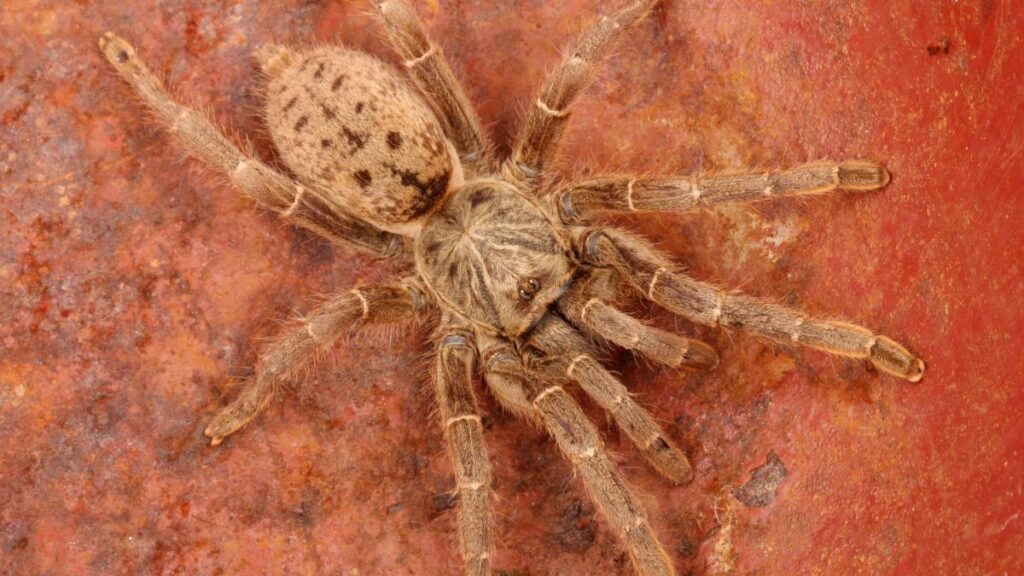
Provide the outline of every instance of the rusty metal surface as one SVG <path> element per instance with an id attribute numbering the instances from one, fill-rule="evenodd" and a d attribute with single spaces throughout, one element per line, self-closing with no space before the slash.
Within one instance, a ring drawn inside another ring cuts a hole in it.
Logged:
<path id="1" fill-rule="evenodd" d="M 680 572 L 758 574 L 1011 574 L 1024 572 L 1024 481 L 1020 350 L 1024 347 L 1023 196 L 1024 11 L 1010 2 L 707 2 L 669 0 L 607 65 L 580 105 L 562 164 L 565 175 L 618 170 L 672 173 L 850 157 L 876 158 L 893 168 L 894 182 L 883 192 L 720 209 L 676 218 L 623 219 L 674 252 L 699 276 L 828 315 L 861 322 L 908 344 L 929 363 L 925 379 L 915 386 L 881 376 L 859 363 L 768 345 L 740 334 L 694 328 L 650 308 L 653 321 L 702 338 L 718 348 L 722 366 L 710 374 L 670 373 L 620 358 L 616 366 L 695 461 L 696 482 L 676 489 L 661 481 L 603 418 L 606 441 L 645 500 Z M 120 3 L 6 0 L 0 11 L 0 574 L 449 574 L 458 571 L 450 472 L 424 372 L 422 333 L 352 340 L 255 426 L 213 450 L 200 433 L 211 413 L 233 394 L 232 380 L 249 374 L 259 342 L 322 293 L 389 276 L 388 267 L 282 226 L 177 153 L 101 60 L 94 39 L 109 28 L 133 40 L 146 60 L 180 90 L 271 152 L 261 132 L 251 49 L 268 40 L 335 40 L 391 58 L 366 5 L 345 2 L 163 1 Z M 487 438 L 497 477 L 497 566 L 507 574 L 630 574 L 628 563 L 544 435 L 504 414 L 485 395 Z M 422 3 L 419 10 L 456 64 L 495 139 L 505 148 L 530 95 L 582 24 L 601 10 L 594 0 L 495 2 Z"/>

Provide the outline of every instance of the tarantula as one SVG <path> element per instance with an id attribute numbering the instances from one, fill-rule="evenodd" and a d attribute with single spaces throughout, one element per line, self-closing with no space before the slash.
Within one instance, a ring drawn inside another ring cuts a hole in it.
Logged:
<path id="1" fill-rule="evenodd" d="M 594 23 L 543 85 L 507 158 L 497 159 L 471 106 L 438 47 L 429 40 L 414 10 L 402 0 L 381 0 L 375 6 L 416 90 L 411 89 L 393 69 L 366 53 L 339 47 L 293 48 L 268 44 L 254 53 L 267 79 L 265 119 L 287 174 L 240 150 L 203 115 L 176 102 L 126 41 L 108 32 L 98 42 L 104 56 L 191 153 L 220 171 L 259 204 L 329 240 L 353 245 L 380 256 L 400 259 L 413 269 L 409 276 L 394 283 L 358 287 L 334 296 L 266 350 L 255 376 L 245 384 L 237 399 L 217 413 L 205 431 L 214 446 L 255 418 L 297 371 L 355 327 L 428 316 L 438 320 L 432 379 L 457 483 L 461 553 L 467 574 L 491 573 L 491 474 L 472 382 L 478 370 L 492 393 L 508 409 L 543 425 L 572 464 L 608 524 L 620 536 L 637 573 L 647 576 L 675 573 L 639 502 L 605 452 L 599 434 L 566 389 L 572 381 L 608 413 L 658 472 L 674 483 L 687 483 L 693 476 L 688 460 L 616 377 L 595 360 L 602 344 L 612 343 L 667 366 L 712 369 L 719 360 L 709 345 L 649 326 L 616 307 L 621 293 L 634 292 L 689 320 L 711 326 L 736 327 L 765 338 L 869 361 L 884 372 L 915 382 L 923 377 L 924 363 L 899 344 L 859 326 L 811 318 L 798 311 L 724 290 L 689 277 L 649 243 L 627 231 L 594 223 L 602 212 L 679 212 L 711 204 L 823 193 L 839 189 L 864 191 L 882 188 L 890 181 L 885 167 L 864 160 L 809 164 L 786 170 L 729 175 L 660 178 L 609 176 L 547 189 L 545 176 L 570 116 L 570 107 L 612 44 L 650 11 L 659 0 L 636 0 Z"/>

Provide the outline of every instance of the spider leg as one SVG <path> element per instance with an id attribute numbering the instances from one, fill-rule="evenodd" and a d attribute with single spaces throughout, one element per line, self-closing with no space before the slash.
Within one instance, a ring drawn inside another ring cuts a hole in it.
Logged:
<path id="1" fill-rule="evenodd" d="M 884 336 L 874 334 L 866 328 L 848 323 L 811 318 L 802 312 L 745 295 L 733 294 L 675 271 L 673 264 L 646 242 L 621 230 L 607 228 L 586 230 L 577 240 L 577 250 L 581 259 L 594 265 L 614 268 L 638 291 L 671 311 L 692 321 L 711 326 L 738 327 L 759 336 L 780 342 L 804 345 L 838 355 L 867 360 L 884 372 L 914 382 L 921 380 L 925 367 L 924 363 L 901 345 Z"/>
<path id="2" fill-rule="evenodd" d="M 624 542 L 635 569 L 640 576 L 669 576 L 675 574 L 672 564 L 656 536 L 639 501 L 608 457 L 596 429 L 586 417 L 578 405 L 560 385 L 559 379 L 524 366 L 511 347 L 506 344 L 491 344 L 484 350 L 485 378 L 489 387 L 503 404 L 509 405 L 513 411 L 533 414 L 543 425 L 565 457 L 572 463 L 602 515 Z"/>
<path id="3" fill-rule="evenodd" d="M 885 168 L 875 163 L 859 160 L 850 160 L 837 163 L 824 162 L 807 164 L 792 169 L 723 175 L 652 178 L 629 176 L 602 177 L 571 184 L 556 194 L 555 203 L 562 221 L 568 224 L 582 222 L 594 215 L 604 212 L 634 212 L 655 211 L 682 212 L 714 203 L 759 201 L 779 197 L 827 193 L 838 189 L 865 191 L 883 188 L 889 181 L 889 173 Z"/>
<path id="4" fill-rule="evenodd" d="M 676 484 L 684 484 L 692 480 L 693 474 L 691 466 L 685 455 L 674 445 L 649 412 L 637 403 L 623 384 L 594 358 L 596 354 L 588 342 L 573 327 L 557 316 L 549 314 L 540 321 L 530 335 L 529 344 L 544 353 L 545 357 L 550 358 L 551 366 L 579 385 L 599 406 L 610 414 L 620 428 L 640 450 L 645 459 L 662 475 Z"/>
<path id="5" fill-rule="evenodd" d="M 490 510 L 491 472 L 483 438 L 483 429 L 478 407 L 472 388 L 472 380 L 476 354 L 470 333 L 449 328 L 441 333 L 433 371 L 436 395 L 447 440 L 449 452 L 454 468 L 460 500 L 459 527 L 461 550 L 467 576 L 485 576 L 490 574 L 490 558 L 492 543 Z"/>
<path id="6" fill-rule="evenodd" d="M 177 136 L 188 152 L 212 167 L 227 175 L 233 183 L 261 206 L 279 213 L 281 217 L 335 242 L 344 241 L 380 256 L 390 256 L 405 249 L 400 237 L 383 231 L 326 203 L 312 190 L 306 188 L 252 156 L 241 151 L 203 114 L 179 103 L 168 93 L 161 80 L 138 58 L 135 50 L 129 43 L 108 31 L 99 39 L 99 45 L 105 57 L 158 117 L 167 124 L 171 133 Z"/>
<path id="7" fill-rule="evenodd" d="M 217 445 L 258 416 L 271 402 L 283 386 L 318 355 L 327 351 L 343 336 L 356 326 L 388 323 L 411 319 L 428 306 L 424 301 L 424 291 L 411 280 L 405 283 L 362 287 L 334 297 L 319 307 L 303 321 L 300 326 L 276 340 L 262 356 L 255 376 L 244 384 L 238 397 L 214 416 L 204 433 L 211 438 L 211 445 Z"/>
<path id="8" fill-rule="evenodd" d="M 614 298 L 616 290 L 607 283 L 618 281 L 614 272 L 606 269 L 594 269 L 576 280 L 557 303 L 558 309 L 571 323 L 591 336 L 598 336 L 623 348 L 640 354 L 652 361 L 674 368 L 687 367 L 702 369 L 712 369 L 717 366 L 718 358 L 713 348 L 703 342 L 652 327 L 616 308 L 605 300 Z"/>
<path id="9" fill-rule="evenodd" d="M 479 174 L 491 171 L 490 146 L 474 109 L 459 82 L 451 70 L 440 48 L 430 41 L 413 7 L 403 0 L 377 0 L 376 5 L 393 46 L 403 60 L 404 65 L 439 120 L 446 134 L 452 141 L 463 163 Z"/>
<path id="10" fill-rule="evenodd" d="M 567 124 L 570 112 L 569 108 L 577 96 L 587 85 L 599 63 L 628 28 L 640 22 L 659 0 L 633 0 L 614 13 L 604 16 L 585 31 L 572 52 L 548 78 L 528 112 L 522 131 L 513 147 L 512 157 L 504 166 L 505 173 L 515 181 L 530 183 L 544 171 L 554 156 L 560 138 Z"/>

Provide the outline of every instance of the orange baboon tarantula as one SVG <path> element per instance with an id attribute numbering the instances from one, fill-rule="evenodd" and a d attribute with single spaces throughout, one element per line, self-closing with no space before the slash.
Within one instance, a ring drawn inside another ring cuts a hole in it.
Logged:
<path id="1" fill-rule="evenodd" d="M 243 152 L 202 115 L 176 102 L 123 39 L 107 32 L 99 41 L 103 54 L 193 154 L 224 173 L 257 203 L 332 241 L 348 243 L 381 256 L 399 258 L 412 268 L 409 276 L 394 283 L 359 287 L 333 297 L 267 350 L 256 373 L 234 402 L 221 410 L 205 430 L 215 446 L 256 417 L 296 371 L 356 326 L 427 316 L 438 318 L 433 378 L 458 489 L 461 551 L 467 575 L 491 573 L 491 475 L 472 381 L 479 371 L 491 392 L 508 408 L 543 425 L 575 468 L 606 522 L 621 538 L 637 572 L 645 576 L 674 574 L 674 569 L 636 497 L 606 455 L 597 431 L 565 388 L 572 381 L 607 411 L 656 470 L 674 483 L 687 483 L 692 477 L 691 465 L 651 416 L 596 359 L 595 348 L 608 341 L 670 367 L 714 368 L 717 354 L 705 344 L 645 325 L 615 306 L 619 293 L 632 291 L 689 320 L 711 326 L 736 327 L 766 338 L 867 360 L 885 372 L 915 382 L 923 376 L 924 363 L 899 344 L 859 326 L 811 318 L 798 311 L 727 291 L 690 278 L 650 244 L 627 231 L 599 225 L 594 218 L 607 212 L 682 211 L 709 204 L 823 193 L 838 189 L 875 190 L 888 184 L 886 169 L 866 160 L 810 164 L 791 169 L 725 176 L 656 178 L 613 176 L 572 183 L 552 192 L 541 186 L 569 117 L 569 108 L 613 43 L 651 10 L 658 0 L 636 0 L 594 23 L 548 79 L 533 102 L 509 158 L 496 159 L 472 107 L 437 46 L 428 39 L 414 10 L 402 0 L 380 0 L 375 7 L 417 90 L 411 89 L 393 69 L 367 54 L 338 47 L 301 49 L 265 45 L 255 53 L 268 82 L 265 117 L 288 175 Z"/>

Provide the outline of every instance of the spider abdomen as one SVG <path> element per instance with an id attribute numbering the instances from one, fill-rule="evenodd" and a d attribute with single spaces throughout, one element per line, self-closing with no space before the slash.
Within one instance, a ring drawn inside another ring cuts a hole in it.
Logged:
<path id="1" fill-rule="evenodd" d="M 389 66 L 364 53 L 337 47 L 322 47 L 296 53 L 280 47 L 264 47 L 257 55 L 270 78 L 266 106 L 269 131 L 283 159 L 299 178 L 326 199 L 338 203 L 386 229 L 403 233 L 462 177 L 441 127 L 427 107 Z"/>

